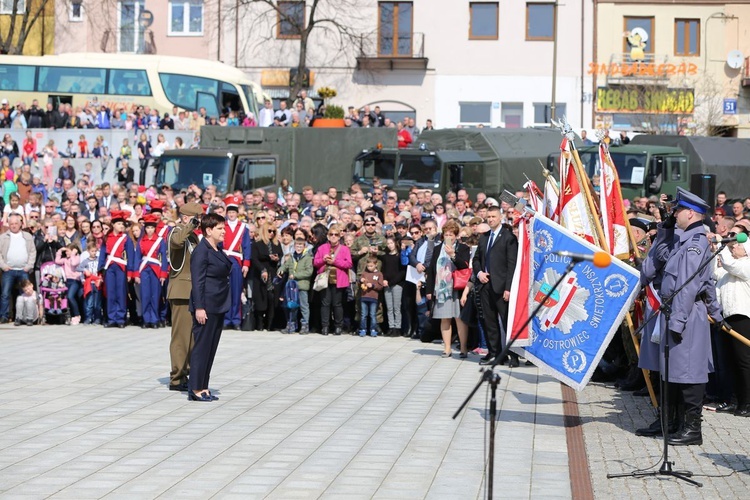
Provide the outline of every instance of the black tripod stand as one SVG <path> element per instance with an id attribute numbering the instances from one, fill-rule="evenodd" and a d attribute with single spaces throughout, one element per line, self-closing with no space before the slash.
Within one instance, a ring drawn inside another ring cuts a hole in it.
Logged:
<path id="1" fill-rule="evenodd" d="M 482 374 L 479 381 L 451 418 L 456 419 L 485 381 L 490 385 L 491 394 L 489 414 L 490 418 L 487 482 L 487 499 L 493 499 L 494 467 L 494 450 L 497 408 L 496 390 L 501 380 L 500 375 L 493 370 L 508 354 L 510 349 L 520 335 L 571 271 L 578 261 L 571 259 L 564 272 L 546 294 L 523 324 L 511 337 L 502 351 L 495 358 L 492 364 L 480 370 Z"/>
<path id="2" fill-rule="evenodd" d="M 661 416 L 660 414 L 663 442 L 662 463 L 658 471 L 634 471 L 627 473 L 607 474 L 607 478 L 665 476 L 674 477 L 699 487 L 704 486 L 699 482 L 689 478 L 693 475 L 691 471 L 673 471 L 674 462 L 669 461 L 668 427 L 669 409 L 669 376 L 671 335 L 668 331 L 672 303 L 677 295 L 703 271 L 726 246 L 726 241 L 713 253 L 709 259 L 705 260 L 691 276 L 679 287 L 672 293 L 664 299 L 659 309 L 664 315 L 667 332 L 662 332 L 664 339 L 664 374 L 661 384 Z M 650 317 L 636 330 L 635 334 L 641 331 L 652 320 L 657 317 L 658 311 Z"/>

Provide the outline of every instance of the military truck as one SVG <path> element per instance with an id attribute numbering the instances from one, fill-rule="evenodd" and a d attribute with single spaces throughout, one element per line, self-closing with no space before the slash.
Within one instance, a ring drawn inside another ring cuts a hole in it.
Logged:
<path id="1" fill-rule="evenodd" d="M 428 188 L 443 194 L 449 191 L 464 187 L 472 196 L 481 191 L 491 196 L 499 195 L 504 189 L 519 190 L 529 177 L 540 185 L 543 181 L 542 164 L 553 151 L 559 150 L 562 135 L 555 129 L 447 129 L 421 132 L 411 148 L 371 148 L 363 151 L 354 158 L 354 181 L 370 186 L 374 177 L 378 177 L 384 183 L 403 196 L 413 187 Z"/>
<path id="2" fill-rule="evenodd" d="M 160 157 L 156 165 L 155 184 L 169 184 L 174 189 L 179 190 L 193 184 L 203 187 L 213 184 L 223 192 L 239 189 L 245 191 L 279 185 L 286 178 L 297 192 L 305 185 L 311 185 L 317 189 L 326 189 L 332 185 L 340 190 L 348 189 L 352 181 L 352 158 L 363 149 L 372 147 L 393 148 L 397 143 L 395 129 L 377 128 L 358 129 L 340 128 L 333 129 L 317 128 L 272 128 L 224 127 L 201 127 L 200 149 L 182 150 L 168 150 Z"/>
<path id="3" fill-rule="evenodd" d="M 610 147 L 610 154 L 619 174 L 623 196 L 630 199 L 663 193 L 674 195 L 678 186 L 690 190 L 694 174 L 715 180 L 715 191 L 725 190 L 730 199 L 747 196 L 747 187 L 750 183 L 750 139 L 739 139 L 716 137 L 694 137 L 655 135 L 638 135 L 627 145 Z M 597 158 L 598 146 L 579 147 L 579 154 L 590 178 L 598 171 Z M 548 157 L 548 164 L 557 164 L 559 151 Z M 709 198 L 713 198 L 715 193 L 700 193 Z"/>

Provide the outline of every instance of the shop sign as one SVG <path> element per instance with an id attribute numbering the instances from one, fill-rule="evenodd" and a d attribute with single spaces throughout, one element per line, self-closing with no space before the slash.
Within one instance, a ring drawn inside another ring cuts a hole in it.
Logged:
<path id="1" fill-rule="evenodd" d="M 654 88 L 639 86 L 631 87 L 599 87 L 597 93 L 597 111 L 617 113 L 656 113 L 689 114 L 694 113 L 695 98 L 693 89 L 674 89 Z"/>
<path id="2" fill-rule="evenodd" d="M 670 77 L 678 75 L 696 75 L 698 72 L 698 66 L 693 63 L 682 63 L 678 64 L 666 63 L 647 63 L 643 62 L 599 64 L 591 61 L 588 68 L 588 75 L 592 76 L 594 75 L 614 77 L 620 76 L 627 77 Z"/>

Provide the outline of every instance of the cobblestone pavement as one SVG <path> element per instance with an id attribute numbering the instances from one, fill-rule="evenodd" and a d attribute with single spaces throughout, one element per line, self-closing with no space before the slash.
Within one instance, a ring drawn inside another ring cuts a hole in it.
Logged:
<path id="1" fill-rule="evenodd" d="M 221 399 L 212 403 L 190 403 L 184 394 L 167 391 L 169 331 L 48 326 L 27 328 L 1 327 L 0 394 L 0 498 L 276 498 L 431 498 L 461 499 L 482 497 L 485 441 L 485 390 L 480 391 L 457 421 L 450 417 L 479 379 L 476 355 L 465 361 L 439 358 L 443 347 L 403 339 L 282 335 L 277 333 L 226 332 L 221 340 L 210 387 Z M 498 403 L 496 498 L 571 498 L 560 384 L 523 365 L 510 376 L 504 368 Z M 731 478 L 727 484 L 744 485 Z"/>
<path id="2" fill-rule="evenodd" d="M 649 425 L 656 416 L 648 398 L 634 396 L 629 392 L 622 392 L 608 385 L 591 383 L 578 395 L 579 411 L 583 424 L 584 434 L 595 496 L 602 499 L 619 498 L 705 498 L 710 499 L 747 498 L 750 488 L 750 419 L 703 411 L 703 446 L 669 447 L 669 455 L 675 470 L 687 470 L 694 473 L 694 479 L 704 484 L 701 489 L 674 478 L 659 477 L 606 479 L 607 473 L 618 473 L 647 468 L 655 464 L 657 471 L 661 462 L 662 438 L 635 437 L 634 429 Z"/>

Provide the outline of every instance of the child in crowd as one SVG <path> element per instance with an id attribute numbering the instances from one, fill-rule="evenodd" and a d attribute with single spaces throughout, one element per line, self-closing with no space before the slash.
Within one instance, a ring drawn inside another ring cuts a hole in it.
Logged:
<path id="1" fill-rule="evenodd" d="M 98 273 L 99 248 L 94 238 L 86 243 L 86 251 L 82 254 L 79 269 L 83 283 L 84 307 L 84 324 L 88 325 L 92 324 L 101 325 L 102 321 L 101 300 L 102 277 Z"/>
<path id="2" fill-rule="evenodd" d="M 76 150 L 74 146 L 73 141 L 72 139 L 68 139 L 66 147 L 64 153 L 60 153 L 60 157 L 61 156 L 65 158 L 75 158 L 76 156 Z"/>
<path id="3" fill-rule="evenodd" d="M 386 240 L 386 252 L 382 259 L 382 266 L 384 293 L 388 322 L 388 336 L 401 336 L 402 317 L 401 313 L 402 293 L 402 284 L 405 280 L 406 274 L 406 266 L 402 262 L 402 256 L 395 237 L 389 236 Z"/>
<path id="4" fill-rule="evenodd" d="M 51 187 L 53 182 L 53 163 L 54 159 L 58 156 L 57 150 L 54 144 L 54 140 L 50 140 L 43 150 L 43 178 L 44 182 L 47 187 Z"/>
<path id="5" fill-rule="evenodd" d="M 20 203 L 21 199 L 19 194 L 16 192 L 12 192 L 6 199 L 6 204 L 3 209 L 2 223 L 7 226 L 9 214 L 16 214 L 20 215 L 23 220 L 25 220 L 25 213 L 24 206 Z M 17 185 L 13 184 L 13 188 L 15 189 Z"/>
<path id="6" fill-rule="evenodd" d="M 16 310 L 15 327 L 24 324 L 31 327 L 39 318 L 39 313 L 37 295 L 30 280 L 22 280 L 19 287 L 22 293 L 18 297 L 16 301 Z"/>
<path id="7" fill-rule="evenodd" d="M 85 135 L 81 134 L 78 142 L 79 156 L 81 158 L 90 158 L 90 153 L 87 141 Z"/>
<path id="8" fill-rule="evenodd" d="M 311 280 L 314 271 L 313 264 L 313 259 L 310 251 L 307 247 L 307 241 L 303 238 L 297 238 L 294 242 L 294 250 L 290 256 L 279 269 L 279 274 L 288 273 L 288 279 L 297 281 L 299 292 L 299 311 L 301 318 L 300 334 L 304 335 L 309 333 L 309 320 L 310 314 L 308 296 L 311 284 Z M 292 309 L 290 313 L 289 323 L 296 323 L 298 315 L 297 309 Z M 287 331 L 287 333 L 293 333 L 293 331 Z"/>
<path id="9" fill-rule="evenodd" d="M 60 278 L 57 274 L 49 273 L 43 276 L 42 287 L 47 289 L 54 290 L 65 287 Z M 48 311 L 50 314 L 57 315 L 62 314 L 62 293 L 58 294 L 54 294 L 50 293 L 48 298 L 49 302 Z"/>
<path id="10" fill-rule="evenodd" d="M 360 279 L 361 296 L 360 299 L 360 316 L 361 314 L 359 335 L 362 337 L 366 336 L 368 331 L 368 318 L 370 319 L 369 332 L 370 336 L 376 337 L 378 329 L 376 316 L 378 305 L 378 299 L 379 293 L 383 288 L 383 274 L 377 270 L 378 262 L 378 258 L 373 255 L 368 255 L 366 263 L 366 268 Z"/>

